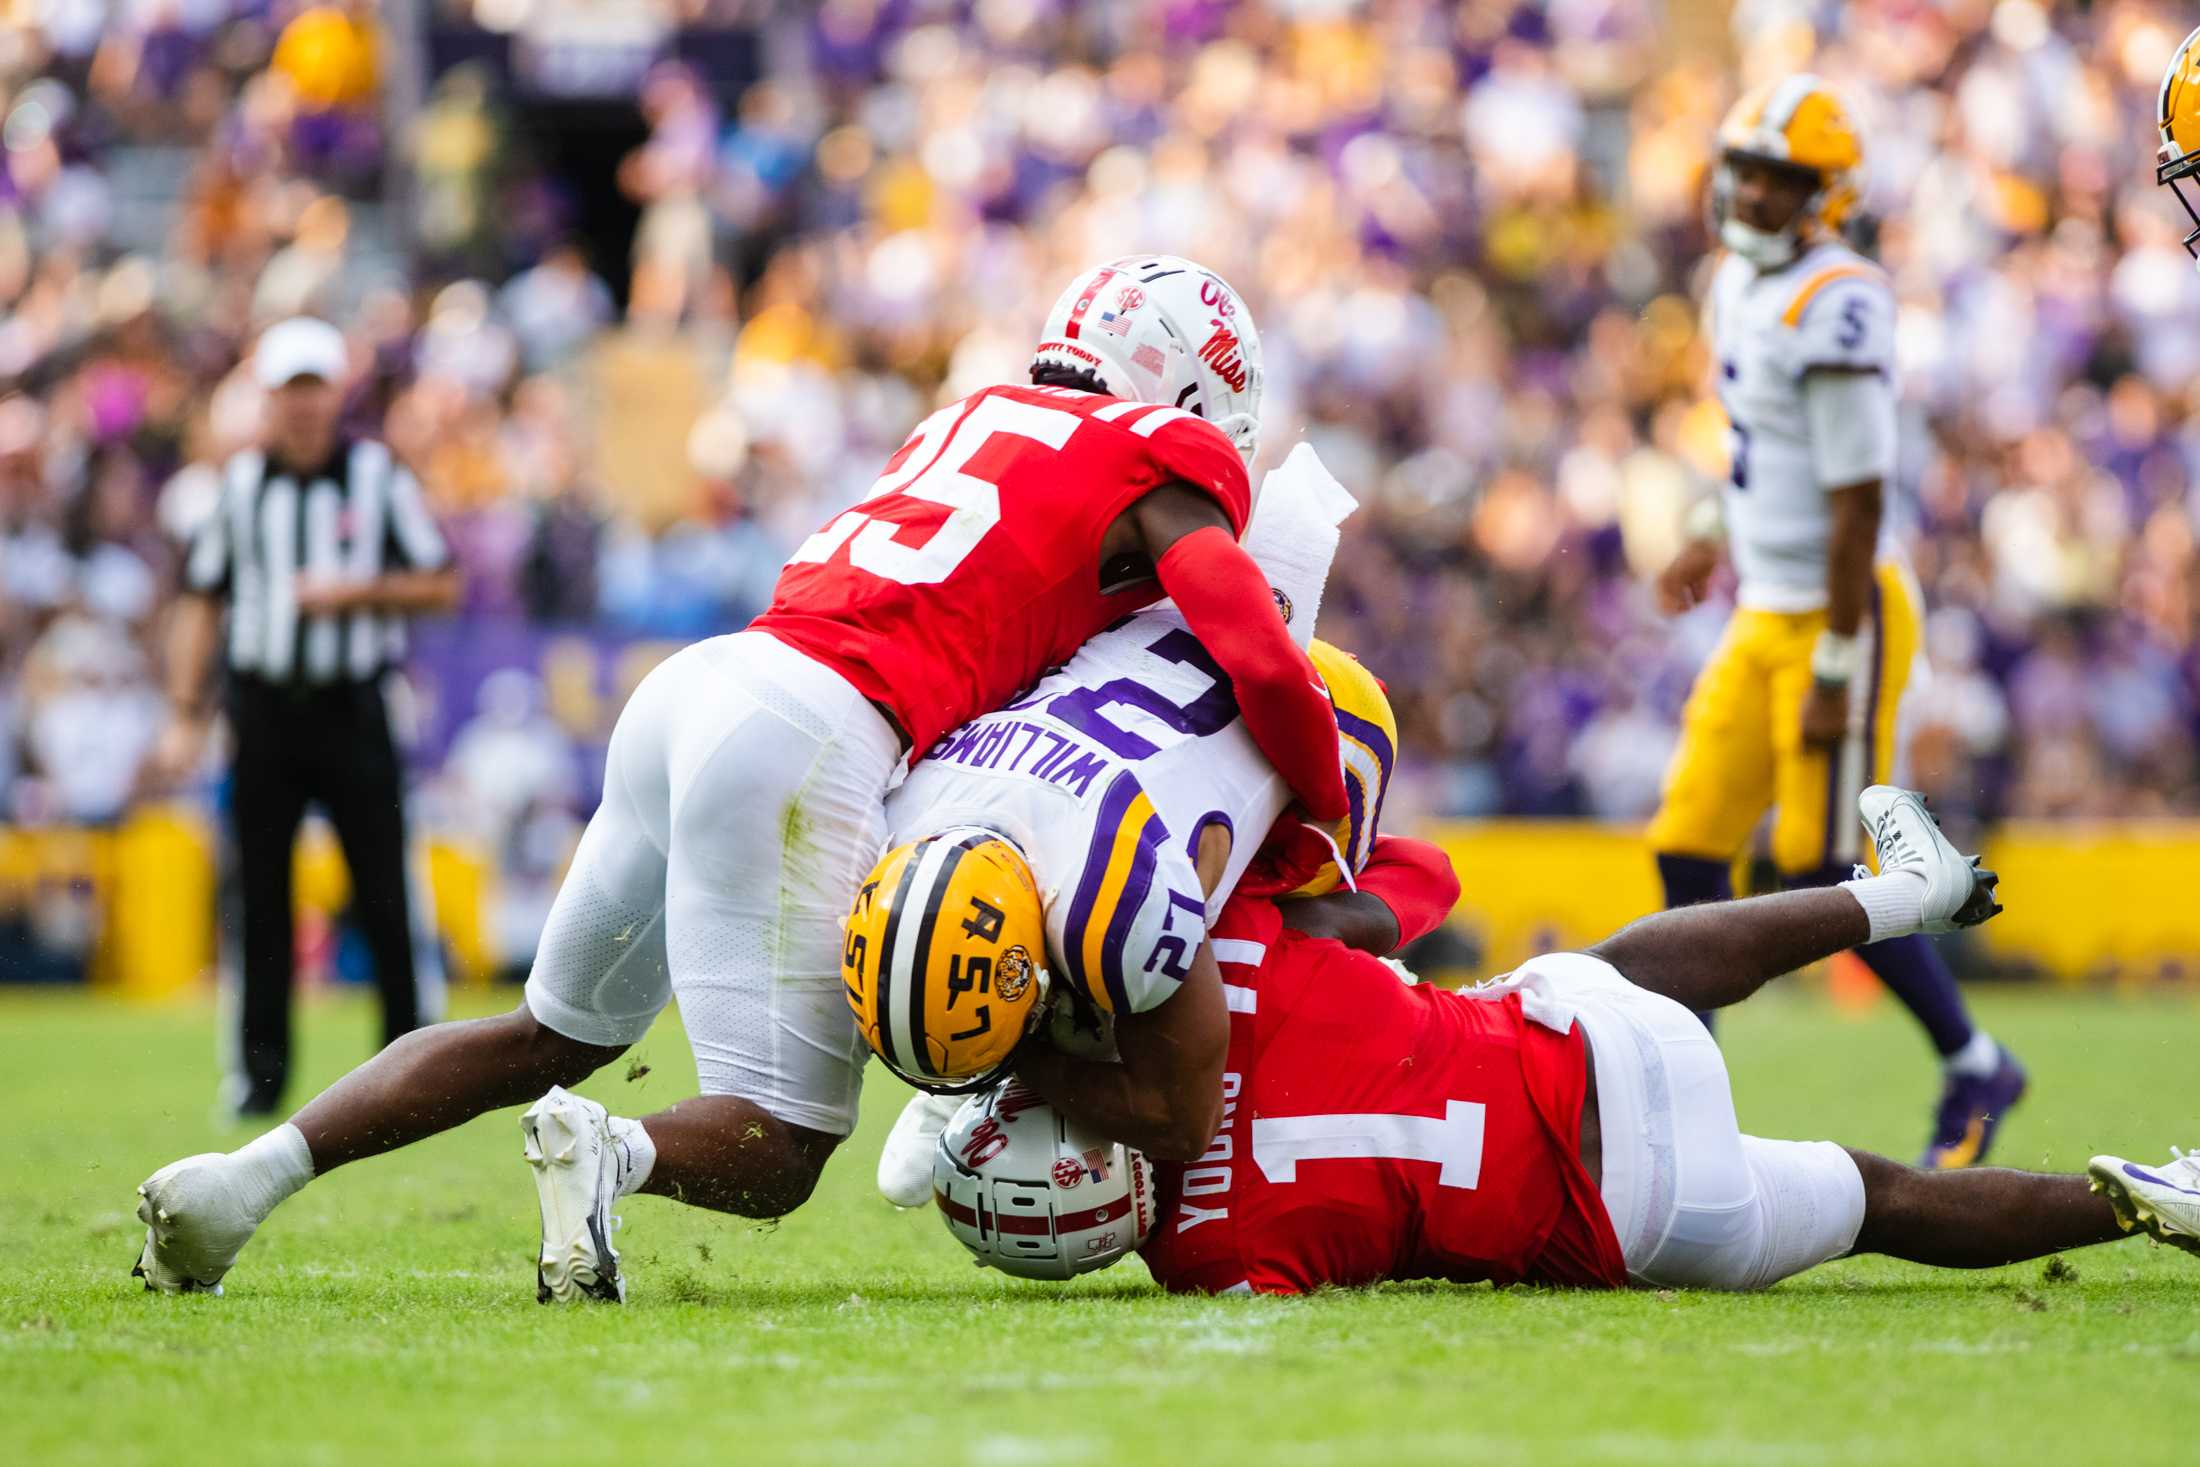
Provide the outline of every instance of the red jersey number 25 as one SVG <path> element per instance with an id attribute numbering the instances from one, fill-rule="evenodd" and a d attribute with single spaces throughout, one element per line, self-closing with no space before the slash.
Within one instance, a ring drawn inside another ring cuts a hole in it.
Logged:
<path id="1" fill-rule="evenodd" d="M 1059 451 L 1083 420 L 1075 413 L 1005 398 L 987 397 L 957 420 L 960 404 L 933 414 L 921 424 L 903 466 L 879 478 L 863 508 L 847 510 L 803 543 L 789 563 L 824 563 L 846 546 L 849 565 L 903 585 L 933 584 L 948 578 L 1001 519 L 997 485 L 966 472 L 967 465 L 996 434 L 1015 434 Z M 895 496 L 945 506 L 950 512 L 921 544 L 897 538 L 914 527 L 883 516 L 883 501 Z"/>

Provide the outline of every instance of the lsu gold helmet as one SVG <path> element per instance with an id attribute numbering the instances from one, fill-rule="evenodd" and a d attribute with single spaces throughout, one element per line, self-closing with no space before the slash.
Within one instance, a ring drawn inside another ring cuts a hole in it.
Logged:
<path id="1" fill-rule="evenodd" d="M 1761 269 L 1778 268 L 1794 259 L 1806 243 L 1837 234 L 1850 219 L 1859 202 L 1863 156 L 1862 137 L 1841 97 L 1814 74 L 1799 73 L 1755 87 L 1732 106 L 1718 130 L 1719 157 L 1712 194 L 1713 222 L 1722 244 Z M 1809 175 L 1816 179 L 1816 190 L 1781 231 L 1767 233 L 1736 218 L 1732 210 L 1733 164 L 1746 159 Z"/>
<path id="2" fill-rule="evenodd" d="M 1355 877 L 1366 866 L 1378 831 L 1380 812 L 1395 759 L 1398 725 L 1382 684 L 1352 654 L 1316 638 L 1307 650 L 1330 690 L 1335 707 L 1348 800 L 1348 814 L 1324 830 L 1339 857 L 1348 862 Z M 1336 858 L 1331 860 L 1289 896 L 1316 896 L 1335 889 L 1344 879 Z"/>
<path id="3" fill-rule="evenodd" d="M 2200 28 L 2187 35 L 2171 59 L 2163 77 L 2158 102 L 2157 184 L 2169 186 L 2196 226 L 2182 240 L 2189 253 L 2200 259 L 2200 211 L 2180 184 L 2200 172 L 2200 53 Z"/>
<path id="4" fill-rule="evenodd" d="M 842 967 L 845 993 L 867 1045 L 899 1076 L 921 1090 L 950 1095 L 980 1089 L 1001 1078 L 1026 1033 L 1035 1026 L 1047 986 L 1044 912 L 1028 862 L 1010 840 L 989 828 L 959 827 L 896 847 L 888 852 L 863 881 L 846 923 Z"/>

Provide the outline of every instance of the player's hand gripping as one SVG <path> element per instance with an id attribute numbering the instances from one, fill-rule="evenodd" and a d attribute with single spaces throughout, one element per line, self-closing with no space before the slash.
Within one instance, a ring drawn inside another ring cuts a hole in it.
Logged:
<path id="1" fill-rule="evenodd" d="M 1845 685 L 1813 680 L 1801 711 L 1801 732 L 1804 745 L 1811 748 L 1828 748 L 1838 745 L 1846 734 L 1848 727 L 1848 690 Z"/>
<path id="2" fill-rule="evenodd" d="M 1708 594 L 1710 580 L 1722 560 L 1721 546 L 1715 540 L 1699 537 L 1686 542 L 1655 582 L 1659 607 L 1666 615 L 1678 615 L 1701 603 Z"/>

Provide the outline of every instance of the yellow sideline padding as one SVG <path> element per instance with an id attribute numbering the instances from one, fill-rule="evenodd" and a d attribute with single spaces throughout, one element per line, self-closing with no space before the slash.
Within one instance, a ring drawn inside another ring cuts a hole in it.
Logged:
<path id="1" fill-rule="evenodd" d="M 2200 821 L 2023 823 L 2004 825 L 1986 842 L 1982 855 L 1999 877 L 2005 912 L 1976 933 L 1978 945 L 1996 961 L 2023 965 L 2060 980 L 2142 979 L 2200 966 L 2200 902 L 2192 894 L 2190 873 L 2200 869 Z M 1654 863 L 1638 828 L 1569 821 L 1493 821 L 1441 824 L 1423 832 L 1449 852 L 1464 889 L 1454 919 L 1479 935 L 1487 947 L 1484 972 L 1503 972 L 1538 952 L 1586 946 L 1663 902 Z"/>
<path id="2" fill-rule="evenodd" d="M 1486 950 L 1478 977 L 1507 971 L 1535 954 L 1587 946 L 1631 919 L 1663 904 L 1653 859 L 1639 831 L 1568 821 L 1492 821 L 1441 825 L 1422 832 L 1448 851 L 1463 891 L 1452 921 L 1473 931 Z"/>
<path id="3" fill-rule="evenodd" d="M 216 842 L 205 818 L 185 806 L 152 806 L 138 810 L 117 827 L 97 829 L 0 827 L 0 920 L 54 899 L 56 887 L 88 892 L 95 917 L 88 972 L 94 986 L 130 999 L 163 999 L 211 981 L 215 952 Z M 489 862 L 468 843 L 430 837 L 424 852 L 437 929 L 451 963 L 453 979 L 480 984 L 492 975 L 486 925 L 494 884 Z M 308 824 L 298 845 L 293 883 L 299 912 L 333 917 L 349 898 L 349 880 L 336 844 L 326 827 Z"/>
<path id="4" fill-rule="evenodd" d="M 2165 820 L 2093 824 L 2025 822 L 2005 824 L 1982 851 L 1986 864 L 1998 874 L 2005 912 L 1978 931 L 1981 944 L 1999 957 L 2026 961 L 2059 978 L 2146 977 L 2174 968 L 2200 967 L 2200 900 L 2195 899 L 2192 877 L 2200 868 L 2200 822 Z"/>
<path id="5" fill-rule="evenodd" d="M 2144 979 L 2200 966 L 2200 902 L 2191 894 L 2189 873 L 2200 869 L 2200 821 L 2018 824 L 2003 827 L 1986 846 L 1985 859 L 2001 876 L 2006 912 L 1976 934 L 1989 957 L 2063 980 Z M 210 979 L 214 953 L 215 841 L 202 815 L 182 807 L 151 807 L 112 830 L 0 828 L 0 919 L 71 887 L 87 895 L 95 933 L 89 968 L 94 985 L 132 999 L 155 999 L 186 991 Z M 1486 951 L 1481 973 L 1502 972 L 1538 952 L 1585 946 L 1661 904 L 1654 865 L 1639 829 L 1568 821 L 1494 821 L 1441 824 L 1424 831 L 1448 850 L 1464 889 L 1454 921 L 1479 937 Z M 497 873 L 483 854 L 463 843 L 430 837 L 424 853 L 438 929 L 459 982 L 487 982 L 493 967 L 487 932 Z M 334 915 L 349 889 L 339 854 L 324 828 L 311 827 L 298 852 L 297 889 L 301 909 Z"/>

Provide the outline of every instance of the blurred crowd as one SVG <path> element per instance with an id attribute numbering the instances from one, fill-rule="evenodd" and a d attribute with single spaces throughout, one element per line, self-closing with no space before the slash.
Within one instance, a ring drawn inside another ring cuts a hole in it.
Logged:
<path id="1" fill-rule="evenodd" d="M 529 148 L 504 73 L 474 61 L 399 88 L 389 18 L 366 0 L 0 0 L 0 776 L 10 821 L 103 821 L 128 805 L 161 713 L 155 637 L 182 541 L 213 495 L 213 464 L 256 432 L 258 396 L 237 365 L 260 324 L 315 309 L 347 328 L 357 371 L 348 412 L 415 465 L 466 569 L 468 625 L 524 623 L 670 640 L 737 626 L 759 608 L 788 547 L 851 500 L 931 403 L 1023 372 L 1036 327 L 1062 281 L 1091 261 L 1156 248 L 1198 257 L 1237 283 L 1258 314 L 1267 362 L 1263 466 L 1307 438 L 1358 495 L 1322 628 L 1386 676 L 1405 729 L 1404 808 L 1427 814 L 1645 815 L 1690 677 L 1719 629 L 1716 607 L 1665 622 L 1646 594 L 1690 500 L 1724 475 L 1722 420 L 1707 399 L 1696 303 L 1706 272 L 1703 178 L 1719 113 L 1748 81 L 1808 65 L 1845 90 L 1866 125 L 1874 247 L 1898 285 L 1905 408 L 1900 499 L 1930 607 L 1931 676 L 1911 710 L 1910 770 L 1944 808 L 1969 819 L 2190 812 L 2200 807 L 2200 662 L 2193 597 L 2200 281 L 2179 242 L 2181 214 L 2151 180 L 2155 86 L 2185 22 L 2150 0 L 1738 1 L 1724 17 L 1672 0 L 1119 0 L 826 0 L 820 5 L 446 0 L 431 22 L 519 36 L 553 21 L 647 48 L 699 24 L 754 32 L 758 79 L 744 87 L 667 58 L 638 73 L 636 139 L 613 183 L 639 220 L 627 255 L 585 249 L 589 192 Z M 578 726 L 535 667 L 482 683 L 423 776 L 437 819 L 549 873 L 587 804 L 605 708 Z M 701 386 L 673 472 L 637 492 L 605 464 L 619 425 L 589 364 L 610 349 L 674 364 Z"/>

